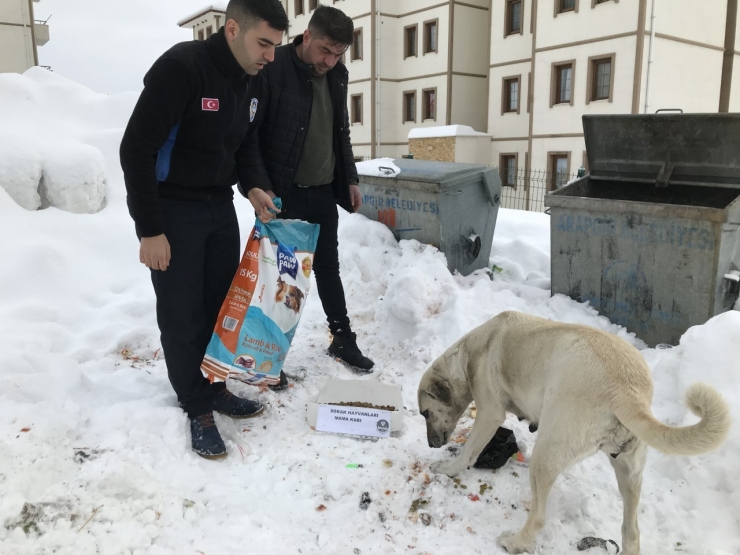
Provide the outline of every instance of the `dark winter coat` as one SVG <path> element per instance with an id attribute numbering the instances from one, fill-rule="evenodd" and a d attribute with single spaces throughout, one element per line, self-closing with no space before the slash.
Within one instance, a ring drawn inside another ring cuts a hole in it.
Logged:
<path id="1" fill-rule="evenodd" d="M 256 121 L 258 126 L 250 130 L 247 142 L 249 146 L 245 162 L 250 172 L 250 180 L 240 183 L 240 189 L 244 195 L 254 186 L 267 190 L 271 188 L 277 196 L 288 198 L 293 185 L 310 119 L 313 101 L 313 89 L 310 66 L 304 63 L 297 55 L 296 48 L 304 38 L 300 35 L 290 44 L 276 48 L 275 59 L 262 70 L 259 105 Z M 333 185 L 335 200 L 341 206 L 352 213 L 349 190 L 350 183 L 359 183 L 351 145 L 347 103 L 348 72 L 343 63 L 339 62 L 327 74 L 334 115 L 334 131 L 335 177 Z"/>
<path id="2" fill-rule="evenodd" d="M 194 195 L 233 195 L 232 185 L 249 178 L 243 145 L 250 121 L 254 117 L 261 80 L 250 78 L 239 65 L 228 47 L 223 28 L 205 41 L 191 41 L 175 45 L 156 61 L 144 78 L 145 87 L 134 109 L 121 143 L 120 158 L 126 187 L 129 210 L 139 234 L 145 238 L 163 233 L 159 196 L 184 200 Z"/>

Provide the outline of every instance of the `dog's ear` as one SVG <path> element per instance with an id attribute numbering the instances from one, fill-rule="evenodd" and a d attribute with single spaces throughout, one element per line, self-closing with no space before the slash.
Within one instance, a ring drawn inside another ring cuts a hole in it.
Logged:
<path id="1" fill-rule="evenodd" d="M 304 294 L 301 290 L 296 287 L 295 292 L 296 290 L 296 296 L 299 300 L 299 301 L 305 298 Z"/>
<path id="2" fill-rule="evenodd" d="M 452 404 L 453 396 L 452 388 L 450 382 L 446 380 L 437 378 L 431 381 L 428 392 L 432 396 L 444 404 L 448 406 Z"/>

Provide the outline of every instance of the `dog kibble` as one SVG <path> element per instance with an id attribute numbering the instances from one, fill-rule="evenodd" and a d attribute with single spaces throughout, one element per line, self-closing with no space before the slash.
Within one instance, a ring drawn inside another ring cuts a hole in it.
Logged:
<path id="1" fill-rule="evenodd" d="M 362 402 L 337 402 L 335 403 L 327 403 L 325 404 L 336 406 L 350 406 L 355 407 L 368 408 L 378 410 L 391 411 L 395 411 L 396 407 L 388 405 L 375 405 L 370 403 Z"/>

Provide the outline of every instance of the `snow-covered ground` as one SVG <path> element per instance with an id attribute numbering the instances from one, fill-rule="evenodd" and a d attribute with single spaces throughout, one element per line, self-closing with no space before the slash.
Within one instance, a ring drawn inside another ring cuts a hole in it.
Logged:
<path id="1" fill-rule="evenodd" d="M 70 176 L 70 168 L 54 169 L 74 149 L 77 172 L 105 175 L 105 206 L 81 215 L 65 209 L 24 210 L 0 187 L 0 551 L 4 554 L 307 554 L 447 554 L 500 553 L 494 539 L 502 532 L 520 528 L 526 518 L 530 496 L 527 466 L 510 463 L 497 472 L 468 469 L 455 481 L 429 473 L 429 464 L 452 453 L 427 447 L 423 418 L 417 413 L 416 386 L 427 365 L 461 335 L 501 311 L 512 308 L 556 320 L 590 325 L 613 332 L 642 348 L 655 376 L 654 414 L 672 425 L 694 421 L 680 400 L 687 385 L 699 379 L 719 387 L 740 422 L 740 312 L 729 312 L 687 332 L 677 348 L 652 350 L 587 306 L 549 293 L 549 216 L 501 209 L 492 250 L 493 281 L 484 273 L 467 277 L 451 276 L 439 251 L 412 241 L 397 243 L 386 227 L 357 215 L 340 215 L 341 271 L 359 343 L 376 362 L 376 372 L 362 379 L 402 385 L 405 427 L 401 436 L 374 442 L 312 432 L 305 419 L 306 400 L 330 377 L 357 378 L 323 352 L 330 341 L 314 286 L 286 366 L 296 386 L 278 394 L 235 383 L 233 390 L 266 403 L 266 413 L 258 419 L 241 421 L 216 416 L 230 453 L 220 462 L 205 461 L 190 450 L 186 416 L 176 406 L 160 350 L 149 273 L 138 261 L 138 244 L 127 212 L 117 147 L 136 95 L 101 96 L 38 68 L 22 76 L 0 75 L 0 177 L 15 174 L 15 183 L 32 183 L 40 165 L 53 175 Z M 726 444 L 716 453 L 694 458 L 667 457 L 651 451 L 645 475 L 640 516 L 643 554 L 727 555 L 740 553 L 740 432 L 736 424 Z M 575 544 L 586 535 L 621 541 L 621 501 L 609 462 L 600 454 L 567 471 L 555 484 L 548 508 L 548 522 L 537 542 L 540 555 L 577 553 Z M 537 438 L 513 418 L 508 421 L 527 456 Z M 247 201 L 236 199 L 244 236 L 254 219 Z M 473 421 L 466 415 L 456 436 L 464 437 Z M 358 506 L 363 491 L 373 500 L 366 511 Z"/>

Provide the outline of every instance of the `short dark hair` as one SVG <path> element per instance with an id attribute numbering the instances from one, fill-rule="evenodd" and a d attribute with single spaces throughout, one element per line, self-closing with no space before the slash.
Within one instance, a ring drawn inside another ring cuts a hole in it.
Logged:
<path id="1" fill-rule="evenodd" d="M 289 27 L 289 21 L 282 4 L 281 0 L 229 0 L 226 10 L 226 20 L 234 19 L 243 30 L 252 28 L 259 25 L 260 21 L 266 21 L 269 26 L 276 30 L 286 32 Z"/>
<path id="2" fill-rule="evenodd" d="M 351 45 L 353 41 L 354 26 L 352 19 L 338 9 L 333 7 L 321 5 L 315 9 L 314 13 L 309 22 L 308 28 L 313 38 L 323 39 L 325 38 L 335 43 L 346 45 Z"/>

